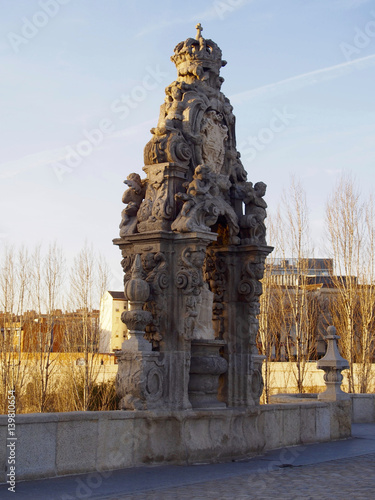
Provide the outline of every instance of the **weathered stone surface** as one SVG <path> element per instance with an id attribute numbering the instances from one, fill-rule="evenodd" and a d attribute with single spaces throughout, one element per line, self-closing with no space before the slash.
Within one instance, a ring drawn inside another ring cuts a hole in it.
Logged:
<path id="1" fill-rule="evenodd" d="M 262 417 L 263 432 L 266 439 L 266 445 L 267 449 L 275 449 L 281 447 L 283 443 L 283 418 L 282 411 L 276 411 L 275 405 L 268 405 L 264 407 L 265 411 L 262 413 Z"/>
<path id="2" fill-rule="evenodd" d="M 350 394 L 351 399 L 352 403 L 352 423 L 375 423 L 375 394 Z"/>
<path id="3" fill-rule="evenodd" d="M 95 469 L 98 440 L 98 417 L 92 417 L 90 418 L 91 414 L 88 418 L 77 421 L 73 421 L 66 420 L 58 423 L 57 427 L 56 444 L 56 453 L 55 457 L 57 470 L 58 474 L 73 474 Z"/>
<path id="4" fill-rule="evenodd" d="M 317 438 L 316 433 L 316 411 L 312 408 L 305 408 L 301 407 L 300 412 L 300 426 L 301 442 L 305 444 L 310 443 L 316 442 Z"/>
<path id="5" fill-rule="evenodd" d="M 133 454 L 134 446 L 134 419 L 129 419 L 124 422 L 122 419 L 116 419 L 116 415 L 113 415 L 111 419 L 99 419 L 98 424 L 98 432 L 97 451 L 96 466 L 98 470 L 115 469 L 130 467 L 134 464 Z"/>
<path id="6" fill-rule="evenodd" d="M 330 406 L 330 439 L 339 439 L 346 435 L 350 435 L 351 431 L 352 416 L 351 411 L 351 400 L 346 400 L 342 401 L 333 402 Z"/>
<path id="7" fill-rule="evenodd" d="M 56 467 L 55 460 L 57 441 L 57 426 L 56 422 L 45 422 L 45 423 L 16 426 L 17 430 L 16 457 L 16 465 L 17 475 L 21 474 L 25 479 L 34 477 L 44 473 L 49 476 L 56 475 Z"/>
<path id="8" fill-rule="evenodd" d="M 282 435 L 283 443 L 287 442 L 295 445 L 301 443 L 301 426 L 302 424 L 299 406 L 294 406 L 294 408 L 285 409 L 282 415 L 283 434 Z"/>

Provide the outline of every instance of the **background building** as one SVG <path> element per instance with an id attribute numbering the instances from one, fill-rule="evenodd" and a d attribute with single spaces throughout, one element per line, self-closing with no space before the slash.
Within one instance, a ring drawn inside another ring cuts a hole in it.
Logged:
<path id="1" fill-rule="evenodd" d="M 99 353 L 110 353 L 121 349 L 122 343 L 127 337 L 127 329 L 125 325 L 121 320 L 121 315 L 123 311 L 127 309 L 127 302 L 122 291 L 107 291 L 103 296 L 101 300 L 100 309 L 99 330 L 100 328 L 99 343 Z"/>

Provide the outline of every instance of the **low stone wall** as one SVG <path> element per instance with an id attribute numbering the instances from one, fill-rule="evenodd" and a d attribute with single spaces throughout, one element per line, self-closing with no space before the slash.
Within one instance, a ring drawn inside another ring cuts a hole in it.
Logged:
<path id="1" fill-rule="evenodd" d="M 351 406 L 352 423 L 375 423 L 375 394 L 349 394 Z M 270 397 L 272 403 L 293 404 L 297 403 L 302 404 L 309 403 L 313 401 L 317 401 L 317 394 L 309 393 L 302 394 L 277 394 Z"/>
<path id="2" fill-rule="evenodd" d="M 375 423 L 375 394 L 350 394 L 352 402 L 352 423 Z"/>
<path id="3" fill-rule="evenodd" d="M 269 374 L 269 386 L 270 394 L 287 393 L 297 393 L 298 389 L 296 380 L 297 366 L 295 362 L 268 362 Z M 318 369 L 315 361 L 311 361 L 306 364 L 305 368 L 304 387 L 306 392 L 322 392 L 326 389 L 323 377 L 324 373 L 322 369 Z M 370 391 L 375 392 L 375 365 L 373 363 L 369 376 L 370 383 L 368 389 Z M 354 381 L 356 389 L 359 390 L 359 378 L 360 366 L 355 362 L 353 366 L 354 372 Z M 348 382 L 348 369 L 342 372 L 344 378 L 341 389 L 347 392 L 349 387 Z M 265 377 L 265 370 L 266 366 L 263 362 L 263 377 Z"/>
<path id="4" fill-rule="evenodd" d="M 235 409 L 172 412 L 160 411 L 141 411 L 83 412 L 17 415 L 16 420 L 16 438 L 15 455 L 17 480 L 47 477 L 94 471 L 100 471 L 152 464 L 179 464 L 210 463 L 246 457 L 261 453 L 267 449 L 274 449 L 287 446 L 345 438 L 350 436 L 351 428 L 350 402 L 342 403 L 320 403 L 315 401 L 302 404 L 278 404 L 264 405 L 247 410 Z M 0 416 L 0 482 L 6 482 L 7 453 L 7 416 Z"/>

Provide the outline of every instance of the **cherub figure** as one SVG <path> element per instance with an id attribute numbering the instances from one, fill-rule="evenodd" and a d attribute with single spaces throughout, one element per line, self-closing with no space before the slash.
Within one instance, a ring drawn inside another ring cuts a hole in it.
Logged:
<path id="1" fill-rule="evenodd" d="M 131 173 L 124 182 L 129 188 L 124 193 L 122 199 L 123 203 L 127 204 L 127 207 L 123 210 L 121 215 L 122 217 L 120 225 L 120 237 L 124 237 L 128 234 L 132 234 L 136 232 L 137 220 L 137 213 L 142 201 L 144 197 L 144 187 L 139 174 Z"/>
<path id="2" fill-rule="evenodd" d="M 175 83 L 171 85 L 166 88 L 166 99 L 165 97 L 166 107 L 165 105 L 166 114 L 165 121 L 174 119 L 183 121 L 182 113 L 184 106 L 182 102 L 183 92 L 179 85 Z"/>
<path id="3" fill-rule="evenodd" d="M 265 244 L 265 240 L 266 230 L 264 222 L 267 215 L 266 210 L 267 204 L 263 198 L 266 192 L 266 184 L 262 182 L 257 182 L 254 186 L 250 181 L 245 183 L 243 202 L 245 203 L 245 215 L 241 216 L 240 221 L 240 225 L 243 230 L 245 230 L 244 235 L 244 241 L 248 244 L 257 242 L 258 243 Z"/>
<path id="4" fill-rule="evenodd" d="M 196 205 L 199 200 L 208 195 L 210 191 L 213 186 L 212 181 L 212 175 L 210 170 L 207 166 L 203 165 L 198 165 L 195 170 L 193 176 L 193 180 L 189 183 L 185 183 L 183 187 L 187 187 L 187 193 L 177 193 L 175 196 L 185 201 L 181 211 L 181 216 L 186 216 L 192 207 Z"/>

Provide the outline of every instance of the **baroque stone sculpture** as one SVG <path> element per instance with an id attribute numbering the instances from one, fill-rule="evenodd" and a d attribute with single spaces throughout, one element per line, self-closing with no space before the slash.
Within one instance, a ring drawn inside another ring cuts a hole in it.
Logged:
<path id="1" fill-rule="evenodd" d="M 227 64 L 217 43 L 202 37 L 202 27 L 198 23 L 196 36 L 178 44 L 171 59 L 177 67 L 177 80 L 167 87 L 157 126 L 151 130 L 152 137 L 144 149 L 145 180 L 136 173 L 128 175 L 123 201 L 127 205 L 122 214 L 119 238 L 113 241 L 122 251 L 122 264 L 125 274 L 125 293 L 131 307 L 122 317 L 130 332 L 130 339 L 124 341 L 119 358 L 117 385 L 123 409 L 158 408 L 177 409 L 250 406 L 258 403 L 263 387 L 261 371 L 262 358 L 256 350 L 259 304 L 265 258 L 273 248 L 266 246 L 266 219 L 265 184 L 249 182 L 236 147 L 235 122 L 232 105 L 220 90 L 224 80 L 220 75 L 220 69 Z"/>

